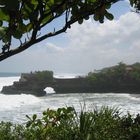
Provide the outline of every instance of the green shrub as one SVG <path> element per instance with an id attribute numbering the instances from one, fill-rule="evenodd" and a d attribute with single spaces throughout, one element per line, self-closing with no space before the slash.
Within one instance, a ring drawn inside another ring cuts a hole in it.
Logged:
<path id="1" fill-rule="evenodd" d="M 40 118 L 35 114 L 31 117 L 27 115 L 28 120 L 25 125 L 15 125 L 9 122 L 1 122 L 0 125 L 0 140 L 140 140 L 140 115 L 135 116 L 135 117 L 129 114 L 125 115 L 124 116 L 120 115 L 120 111 L 118 109 L 106 107 L 102 107 L 101 109 L 95 109 L 92 111 L 87 111 L 84 109 L 81 110 L 81 112 L 77 113 L 73 107 L 67 107 L 63 108 L 59 108 L 55 110 L 48 109 L 42 113 L 42 117 Z"/>

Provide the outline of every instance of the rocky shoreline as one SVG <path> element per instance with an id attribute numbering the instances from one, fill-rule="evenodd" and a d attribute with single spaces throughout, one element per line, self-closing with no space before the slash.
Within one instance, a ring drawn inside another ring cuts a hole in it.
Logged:
<path id="1" fill-rule="evenodd" d="M 26 74 L 28 73 L 21 74 L 21 79 L 20 77 L 19 81 L 13 83 L 13 85 L 9 86 L 4 86 L 1 92 L 4 94 L 31 94 L 37 96 L 42 96 L 46 95 L 46 92 L 43 90 L 47 87 L 51 87 L 54 88 L 55 92 L 58 93 L 77 93 L 92 92 L 92 87 L 88 82 L 88 80 L 82 77 L 75 78 L 71 79 L 64 79 L 54 78 L 53 76 L 53 72 L 49 71 L 44 71 L 42 72 L 38 72 L 32 73 Z"/>
<path id="2" fill-rule="evenodd" d="M 104 69 L 97 73 L 88 73 L 90 74 L 84 77 L 70 78 L 65 79 L 55 78 L 54 79 L 53 72 L 51 71 L 40 71 L 32 73 L 25 73 L 21 74 L 21 79 L 20 77 L 19 81 L 13 83 L 13 85 L 9 86 L 4 86 L 1 92 L 4 94 L 31 94 L 37 96 L 42 96 L 46 95 L 46 91 L 43 90 L 47 87 L 52 87 L 56 93 L 125 93 L 136 94 L 140 94 L 140 80 L 138 76 L 139 74 L 140 76 L 140 69 L 134 69 L 136 68 L 131 66 L 131 68 L 128 72 L 128 66 L 123 67 L 120 72 L 120 65 L 109 68 L 105 69 Z"/>

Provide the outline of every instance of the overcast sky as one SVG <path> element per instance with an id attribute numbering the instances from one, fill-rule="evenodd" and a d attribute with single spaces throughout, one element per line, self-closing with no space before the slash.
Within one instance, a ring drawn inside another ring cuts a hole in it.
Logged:
<path id="1" fill-rule="evenodd" d="M 74 24 L 70 30 L 68 30 L 66 34 L 63 34 L 58 37 L 52 39 L 46 40 L 36 45 L 24 52 L 1 62 L 0 63 L 0 72 L 28 72 L 38 70 L 52 70 L 56 73 L 87 73 L 95 69 L 99 69 L 107 66 L 111 66 L 116 64 L 122 61 L 129 64 L 137 62 L 140 62 L 140 38 L 139 40 L 140 34 L 140 15 L 134 14 L 136 13 L 130 11 L 128 4 L 121 5 L 114 7 L 114 11 L 113 11 L 116 16 L 115 20 L 111 21 L 107 21 L 103 24 L 98 24 L 100 23 L 95 22 L 91 19 L 85 22 L 81 25 L 77 24 L 78 23 Z"/>

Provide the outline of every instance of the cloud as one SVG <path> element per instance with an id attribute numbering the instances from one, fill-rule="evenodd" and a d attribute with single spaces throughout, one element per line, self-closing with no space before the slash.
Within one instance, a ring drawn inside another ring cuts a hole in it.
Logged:
<path id="1" fill-rule="evenodd" d="M 89 64 L 91 68 L 98 68 L 103 67 L 109 65 L 115 65 L 113 64 L 120 62 L 118 61 L 123 61 L 128 63 L 132 63 L 140 60 L 140 56 L 138 53 L 140 50 L 140 48 L 138 44 L 140 44 L 139 38 L 140 34 L 140 28 L 139 23 L 140 25 L 140 19 L 139 15 L 130 12 L 126 14 L 122 16 L 121 16 L 119 20 L 109 21 L 107 21 L 103 24 L 98 24 L 91 21 L 89 21 L 80 26 L 76 23 L 68 33 L 68 37 L 70 38 L 71 42 L 70 46 L 72 46 L 73 50 L 79 50 L 79 53 L 82 53 L 81 58 L 84 57 L 88 60 L 87 61 L 86 65 L 88 65 Z"/>
<path id="2" fill-rule="evenodd" d="M 67 34 L 65 34 L 65 39 L 66 37 L 68 41 L 66 47 L 57 46 L 57 42 L 47 43 L 44 42 L 31 49 L 28 50 L 23 53 L 16 56 L 11 59 L 4 61 L 1 65 L 1 71 L 5 69 L 13 64 L 17 64 L 15 67 L 16 71 L 24 71 L 39 70 L 50 69 L 58 73 L 86 73 L 90 71 L 95 69 L 99 69 L 106 66 L 114 65 L 121 61 L 128 63 L 132 63 L 140 60 L 140 54 L 139 56 L 140 48 L 140 39 L 139 41 L 140 33 L 140 17 L 136 13 L 129 12 L 123 15 L 117 20 L 107 21 L 103 24 L 99 24 L 91 20 L 85 22 L 81 25 L 77 24 L 77 23 L 73 25 L 71 29 L 67 31 Z M 61 40 L 61 44 L 63 44 L 63 37 Z M 13 70 L 14 72 L 14 67 Z"/>
<path id="3" fill-rule="evenodd" d="M 49 54 L 54 54 L 63 52 L 63 49 L 62 48 L 55 45 L 51 43 L 48 43 L 44 46 L 46 46 L 45 49 L 46 49 L 46 53 Z"/>

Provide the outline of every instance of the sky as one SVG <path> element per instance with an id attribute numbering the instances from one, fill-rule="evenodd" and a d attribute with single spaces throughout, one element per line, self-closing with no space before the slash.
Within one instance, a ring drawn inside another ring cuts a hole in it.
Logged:
<path id="1" fill-rule="evenodd" d="M 136 62 L 140 62 L 140 45 L 139 47 L 140 41 L 139 39 L 140 35 L 140 15 L 137 14 L 131 11 L 128 2 L 120 2 L 112 7 L 110 11 L 114 14 L 115 18 L 113 21 L 106 20 L 103 25 L 96 22 L 91 18 L 90 20 L 86 21 L 81 25 L 77 23 L 73 24 L 71 29 L 64 33 L 58 36 L 44 41 L 19 54 L 9 58 L 1 62 L 0 63 L 0 72 L 26 72 L 42 70 L 51 70 L 55 73 L 66 73 L 85 74 L 96 69 L 100 69 L 106 67 L 118 64 L 119 62 L 123 62 L 129 64 L 135 63 Z"/>

